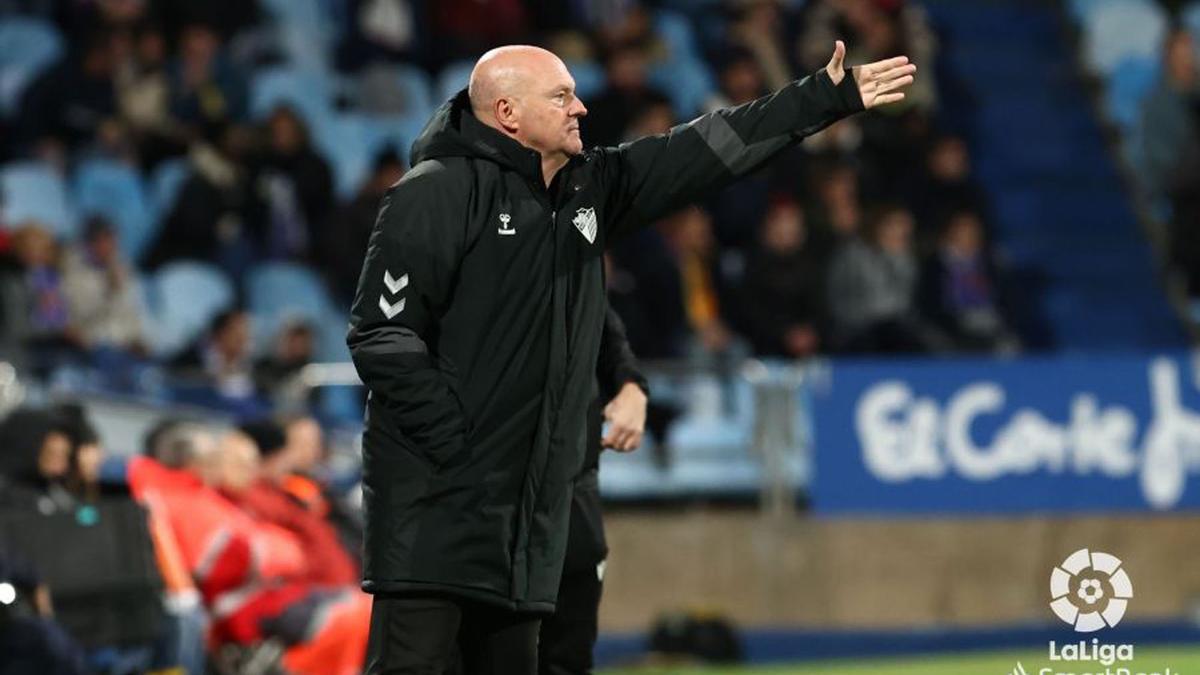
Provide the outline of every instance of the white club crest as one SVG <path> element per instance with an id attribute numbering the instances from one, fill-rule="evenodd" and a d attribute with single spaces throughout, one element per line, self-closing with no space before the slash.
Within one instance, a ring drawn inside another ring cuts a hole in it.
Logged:
<path id="1" fill-rule="evenodd" d="M 593 207 L 579 208 L 572 222 L 589 243 L 594 243 L 597 231 L 597 221 Z"/>

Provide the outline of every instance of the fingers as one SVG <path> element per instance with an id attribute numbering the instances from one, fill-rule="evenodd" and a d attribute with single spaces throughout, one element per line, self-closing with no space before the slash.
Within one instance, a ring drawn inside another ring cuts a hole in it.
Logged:
<path id="1" fill-rule="evenodd" d="M 910 74 L 901 78 L 889 81 L 883 82 L 877 85 L 875 89 L 876 94 L 880 94 L 898 89 L 902 87 L 905 87 L 913 83 L 914 79 Z"/>
<path id="2" fill-rule="evenodd" d="M 877 96 L 873 102 L 872 107 L 882 105 L 893 103 L 903 100 L 906 95 L 902 92 L 897 93 L 890 93 Z"/>
<path id="3" fill-rule="evenodd" d="M 898 67 L 872 74 L 872 78 L 880 82 L 887 82 L 905 77 L 914 75 L 916 71 L 916 64 L 907 64 Z"/>
<path id="4" fill-rule="evenodd" d="M 641 444 L 642 436 L 642 432 L 631 428 L 619 427 L 614 425 L 606 436 L 601 440 L 603 447 L 612 449 L 621 452 L 628 452 L 634 450 Z"/>
<path id="5" fill-rule="evenodd" d="M 835 43 L 834 51 L 830 61 L 830 66 L 836 69 L 839 69 L 843 67 L 844 60 L 846 51 L 844 42 L 838 39 Z"/>
<path id="6" fill-rule="evenodd" d="M 865 74 L 873 75 L 906 65 L 909 61 L 907 56 L 899 56 L 895 57 L 863 65 L 861 67 Z"/>

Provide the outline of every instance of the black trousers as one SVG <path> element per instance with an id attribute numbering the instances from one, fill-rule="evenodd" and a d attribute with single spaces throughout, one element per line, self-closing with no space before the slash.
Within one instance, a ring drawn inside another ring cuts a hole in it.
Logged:
<path id="1" fill-rule="evenodd" d="M 366 669 L 368 675 L 537 675 L 537 642 L 541 615 L 514 612 L 480 603 L 444 595 L 377 594 L 373 600 Z"/>
<path id="2" fill-rule="evenodd" d="M 594 568 L 564 575 L 560 584 L 555 613 L 542 620 L 538 650 L 538 672 L 542 675 L 591 675 L 593 666 L 593 650 L 597 636 L 597 616 L 602 593 L 602 582 L 598 570 Z"/>

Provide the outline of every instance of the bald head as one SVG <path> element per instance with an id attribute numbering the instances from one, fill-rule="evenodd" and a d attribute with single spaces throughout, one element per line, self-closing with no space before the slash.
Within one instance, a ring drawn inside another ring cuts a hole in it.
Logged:
<path id="1" fill-rule="evenodd" d="M 490 50 L 478 60 L 471 73 L 468 90 L 472 109 L 478 118 L 486 123 L 497 102 L 506 98 L 520 99 L 529 95 L 534 84 L 559 70 L 566 73 L 566 67 L 556 55 L 542 48 L 525 45 L 511 45 Z"/>
<path id="2" fill-rule="evenodd" d="M 569 158 L 582 152 L 579 121 L 588 111 L 575 95 L 575 83 L 564 63 L 551 52 L 537 47 L 518 45 L 498 48 L 485 53 L 475 65 L 470 78 L 469 95 L 472 112 L 479 121 L 540 154 L 542 159 L 543 178 L 548 185 L 559 168 L 565 165 Z"/>

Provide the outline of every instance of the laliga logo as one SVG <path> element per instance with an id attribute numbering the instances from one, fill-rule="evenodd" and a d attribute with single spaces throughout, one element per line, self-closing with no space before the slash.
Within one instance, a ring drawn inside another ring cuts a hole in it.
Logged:
<path id="1" fill-rule="evenodd" d="M 1072 553 L 1051 574 L 1050 585 L 1053 601 L 1049 604 L 1055 614 L 1066 623 L 1073 625 L 1076 632 L 1093 632 L 1103 628 L 1116 626 L 1120 622 L 1133 595 L 1132 584 L 1119 559 L 1109 554 L 1101 552 L 1090 552 L 1085 548 Z"/>

